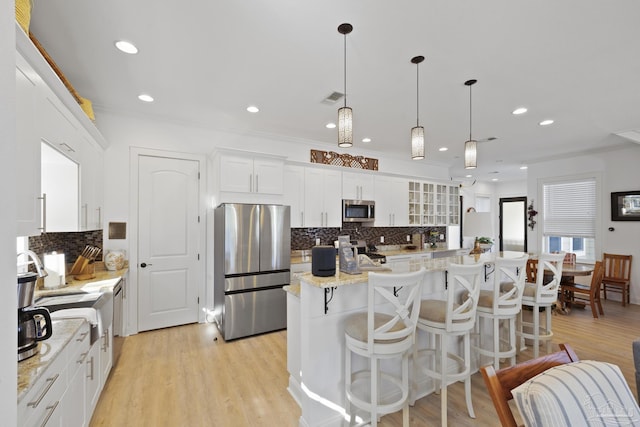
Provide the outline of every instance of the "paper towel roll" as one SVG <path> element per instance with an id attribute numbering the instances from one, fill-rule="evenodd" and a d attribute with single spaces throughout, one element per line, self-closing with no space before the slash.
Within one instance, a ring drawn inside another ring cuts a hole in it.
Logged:
<path id="1" fill-rule="evenodd" d="M 44 288 L 56 288 L 64 286 L 66 283 L 65 277 L 66 269 L 65 258 L 64 254 L 60 254 L 53 252 L 50 254 L 45 254 L 44 259 L 44 266 L 48 274 L 44 279 Z"/>

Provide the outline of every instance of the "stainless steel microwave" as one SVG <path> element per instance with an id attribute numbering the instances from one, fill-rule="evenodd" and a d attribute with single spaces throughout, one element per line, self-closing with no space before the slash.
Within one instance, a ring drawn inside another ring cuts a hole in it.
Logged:
<path id="1" fill-rule="evenodd" d="M 373 223 L 375 220 L 375 201 L 357 200 L 343 200 L 343 205 L 342 209 L 343 217 L 343 222 L 352 222 Z"/>

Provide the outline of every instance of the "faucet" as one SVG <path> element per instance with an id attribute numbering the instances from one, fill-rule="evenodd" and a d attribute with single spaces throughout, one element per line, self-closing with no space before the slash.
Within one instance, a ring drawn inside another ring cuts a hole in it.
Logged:
<path id="1" fill-rule="evenodd" d="M 26 251 L 18 253 L 16 257 L 20 257 L 22 255 L 26 255 L 31 258 L 32 261 L 36 269 L 39 278 L 42 278 L 47 276 L 48 274 L 44 268 L 41 261 L 38 257 L 34 252 L 30 250 L 26 250 Z"/>

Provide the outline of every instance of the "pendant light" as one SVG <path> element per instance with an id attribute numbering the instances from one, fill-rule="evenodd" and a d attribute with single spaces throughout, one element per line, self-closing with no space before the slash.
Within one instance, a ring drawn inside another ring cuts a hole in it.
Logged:
<path id="1" fill-rule="evenodd" d="M 469 93 L 470 99 L 469 106 L 470 130 L 469 139 L 465 143 L 464 155 L 465 163 L 465 169 L 475 169 L 477 166 L 477 141 L 472 139 L 472 103 L 471 86 L 478 81 L 474 79 L 470 79 L 472 80 L 467 80 L 464 84 L 469 87 Z"/>
<path id="2" fill-rule="evenodd" d="M 347 99 L 346 76 L 347 65 L 346 42 L 346 35 L 352 32 L 353 28 L 351 24 L 347 23 L 344 23 L 338 26 L 338 32 L 344 35 L 344 106 L 338 109 L 338 146 L 344 148 L 351 147 L 353 144 L 352 111 L 351 107 L 347 107 Z"/>
<path id="3" fill-rule="evenodd" d="M 424 133 L 424 127 L 419 125 L 419 74 L 418 72 L 420 63 L 424 61 L 424 56 L 416 56 L 411 59 L 411 63 L 416 64 L 416 126 L 411 129 L 411 151 L 413 160 L 420 160 L 425 158 Z"/>

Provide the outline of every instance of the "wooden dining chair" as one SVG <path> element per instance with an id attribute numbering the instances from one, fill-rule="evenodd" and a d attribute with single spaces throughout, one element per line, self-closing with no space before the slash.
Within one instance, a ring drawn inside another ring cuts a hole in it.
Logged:
<path id="1" fill-rule="evenodd" d="M 576 300 L 587 301 L 589 302 L 592 312 L 594 318 L 598 318 L 598 313 L 604 315 L 600 297 L 600 291 L 604 273 L 604 269 L 601 261 L 596 261 L 590 285 L 586 285 L 572 282 L 561 282 L 561 294 L 565 301 L 566 306 L 570 306 L 574 304 Z"/>
<path id="2" fill-rule="evenodd" d="M 508 402 L 513 399 L 511 390 L 550 368 L 556 366 L 577 361 L 580 359 L 568 344 L 560 344 L 561 351 L 552 353 L 517 364 L 513 366 L 504 368 L 496 371 L 493 365 L 487 365 L 480 368 L 483 378 L 492 400 L 502 426 L 505 427 L 518 427 Z"/>
<path id="3" fill-rule="evenodd" d="M 537 259 L 528 258 L 526 265 L 526 282 L 533 283 L 537 282 L 536 281 L 537 271 L 537 263 L 538 263 Z"/>
<path id="4" fill-rule="evenodd" d="M 604 253 L 603 255 L 604 275 L 602 283 L 603 298 L 607 300 L 607 291 L 621 293 L 622 297 L 622 307 L 631 302 L 629 293 L 632 255 L 624 255 Z"/>

